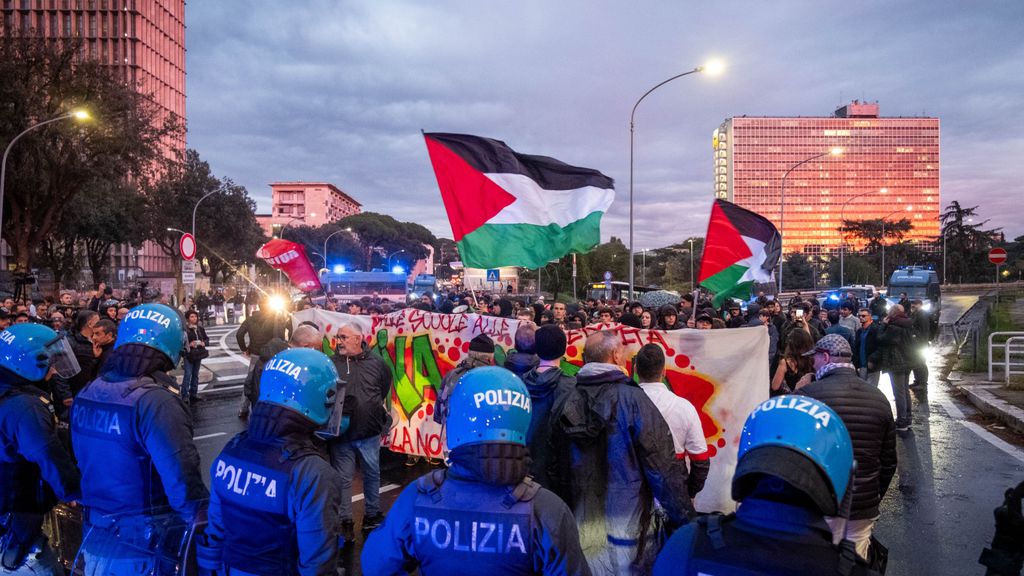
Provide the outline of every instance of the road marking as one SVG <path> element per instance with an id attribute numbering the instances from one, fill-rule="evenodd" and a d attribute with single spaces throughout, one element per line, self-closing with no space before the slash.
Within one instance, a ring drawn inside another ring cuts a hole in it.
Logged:
<path id="1" fill-rule="evenodd" d="M 212 392 L 216 392 L 238 390 L 244 388 L 244 385 L 236 385 L 234 386 L 220 387 L 216 387 L 199 390 L 198 393 L 201 394 Z"/>
<path id="2" fill-rule="evenodd" d="M 194 437 L 193 440 L 195 441 L 202 440 L 210 438 L 222 436 L 228 434 L 225 432 L 216 432 L 218 433 L 213 433 Z"/>
<path id="3" fill-rule="evenodd" d="M 225 364 L 230 363 L 241 362 L 246 359 L 242 358 L 242 360 L 233 357 L 227 356 L 219 356 L 215 357 L 209 358 L 203 360 L 202 364 L 207 366 L 213 364 Z M 242 364 L 248 365 L 247 361 Z"/>
<path id="4" fill-rule="evenodd" d="M 401 486 L 394 484 L 388 484 L 381 487 L 379 491 L 381 494 L 395 489 L 401 488 Z M 357 494 L 352 497 L 353 502 L 361 500 L 364 498 L 364 494 Z"/>
<path id="5" fill-rule="evenodd" d="M 222 377 L 218 376 L 215 378 L 215 382 L 220 383 L 230 382 L 244 380 L 247 376 L 247 374 L 240 374 L 238 375 L 231 375 Z"/>
<path id="6" fill-rule="evenodd" d="M 1008 443 L 976 423 L 966 420 L 963 412 L 948 398 L 936 399 L 936 401 L 947 413 L 951 417 L 986 441 L 995 447 L 1021 462 L 1024 463 L 1024 453 L 1018 448 Z"/>
<path id="7" fill-rule="evenodd" d="M 228 347 L 227 342 L 227 337 L 231 334 L 237 331 L 237 327 L 236 329 L 224 333 L 219 340 L 219 347 L 228 355 L 247 366 L 249 365 L 249 358 L 235 352 Z"/>

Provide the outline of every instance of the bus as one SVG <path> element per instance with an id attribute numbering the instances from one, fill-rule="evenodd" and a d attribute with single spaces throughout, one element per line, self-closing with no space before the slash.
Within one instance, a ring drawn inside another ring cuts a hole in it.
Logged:
<path id="1" fill-rule="evenodd" d="M 340 300 L 347 301 L 378 297 L 395 302 L 405 302 L 408 298 L 408 276 L 404 273 L 398 273 L 379 271 L 366 272 L 356 271 L 337 272 L 323 272 L 320 278 L 323 287 L 327 294 Z"/>
<path id="2" fill-rule="evenodd" d="M 589 299 L 599 300 L 603 298 L 607 301 L 618 301 L 628 296 L 629 290 L 629 283 L 621 281 L 611 281 L 609 282 L 595 282 L 589 285 L 586 296 Z M 645 293 L 657 290 L 653 288 L 634 286 L 635 299 L 639 299 L 639 296 Z"/>

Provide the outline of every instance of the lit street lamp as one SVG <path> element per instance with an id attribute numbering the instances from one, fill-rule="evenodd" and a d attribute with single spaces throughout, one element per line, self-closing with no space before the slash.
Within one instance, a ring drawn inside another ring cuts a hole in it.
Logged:
<path id="1" fill-rule="evenodd" d="M 391 258 L 397 254 L 406 252 L 407 251 L 403 249 L 390 253 L 387 259 L 387 269 L 391 271 Z"/>
<path id="2" fill-rule="evenodd" d="M 721 61 L 713 60 L 704 65 L 697 67 L 689 71 L 671 77 L 654 86 L 642 95 L 633 106 L 630 118 L 630 135 L 629 202 L 629 301 L 634 299 L 634 269 L 635 265 L 634 254 L 634 195 L 633 191 L 634 171 L 634 151 L 635 113 L 640 103 L 650 94 L 658 88 L 674 80 L 699 72 L 703 72 L 713 76 L 722 73 L 724 65 Z"/>
<path id="3" fill-rule="evenodd" d="M 64 114 L 51 119 L 34 124 L 22 131 L 9 142 L 4 152 L 0 166 L 0 230 L 2 230 L 3 216 L 3 204 L 5 188 L 6 168 L 8 156 L 14 144 L 24 135 L 33 130 L 52 123 L 67 119 L 73 119 L 81 121 L 90 119 L 90 115 L 87 111 L 79 109 Z"/>
<path id="4" fill-rule="evenodd" d="M 792 172 L 804 164 L 825 156 L 832 156 L 836 157 L 842 155 L 843 149 L 838 147 L 834 147 L 829 151 L 814 155 L 799 162 L 790 167 L 784 174 L 781 185 L 779 230 L 782 252 L 780 259 L 777 294 L 781 294 L 783 286 L 783 265 L 785 253 L 784 250 L 784 215 L 785 193 L 786 180 Z"/>
<path id="5" fill-rule="evenodd" d="M 324 241 L 323 251 L 323 255 L 325 262 L 325 268 L 327 267 L 328 241 L 334 236 L 342 232 L 347 232 L 351 233 L 352 231 L 351 227 L 345 227 L 347 228 L 337 230 L 326 237 Z"/>
<path id="6" fill-rule="evenodd" d="M 856 199 L 876 193 L 874 190 L 856 195 L 847 200 L 842 206 L 840 216 L 840 232 L 841 236 L 840 249 L 840 278 L 839 287 L 845 286 L 844 275 L 845 233 L 842 229 L 844 220 L 844 213 L 846 208 L 849 203 Z M 886 188 L 881 188 L 877 193 L 886 194 L 889 190 Z"/>
<path id="7" fill-rule="evenodd" d="M 912 205 L 908 205 L 904 209 L 893 211 L 882 218 L 881 253 L 881 282 L 887 286 L 885 278 L 885 260 L 886 236 L 885 232 L 886 220 L 891 216 L 899 213 L 912 211 Z"/>

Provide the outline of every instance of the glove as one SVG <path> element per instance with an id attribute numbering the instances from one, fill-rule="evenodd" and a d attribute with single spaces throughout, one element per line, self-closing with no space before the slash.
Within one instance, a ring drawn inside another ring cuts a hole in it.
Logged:
<path id="1" fill-rule="evenodd" d="M 222 561 L 222 549 L 218 546 L 212 546 L 207 535 L 203 534 L 196 537 L 195 545 L 198 570 L 200 576 L 217 576 L 225 574 L 225 572 Z"/>

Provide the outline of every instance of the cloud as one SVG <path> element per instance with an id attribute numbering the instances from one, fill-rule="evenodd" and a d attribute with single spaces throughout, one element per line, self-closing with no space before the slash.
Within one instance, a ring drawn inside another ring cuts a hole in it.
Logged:
<path id="1" fill-rule="evenodd" d="M 692 4 L 665 0 L 637 5 L 607 1 L 521 2 L 302 1 L 254 4 L 237 0 L 189 3 L 186 7 L 189 141 L 217 172 L 246 186 L 268 212 L 270 181 L 327 179 L 373 209 L 423 224 L 439 235 L 451 235 L 419 130 L 461 132 L 496 137 L 522 152 L 547 155 L 604 172 L 616 180 L 617 200 L 604 219 L 603 236 L 628 238 L 629 110 L 649 87 L 718 55 L 729 61 L 727 74 L 715 79 L 694 75 L 672 82 L 646 98 L 637 110 L 634 173 L 636 247 L 665 246 L 704 232 L 712 196 L 710 134 L 726 117 L 741 115 L 828 115 L 842 102 L 858 97 L 880 101 L 883 115 L 933 115 L 942 119 L 942 200 L 976 205 L 1011 237 L 1024 234 L 1024 225 L 1013 210 L 1024 176 L 1021 135 L 1024 47 L 1018 41 L 1024 3 L 989 3 L 983 8 L 953 0 L 897 4 L 875 0 L 843 5 L 804 2 Z"/>

